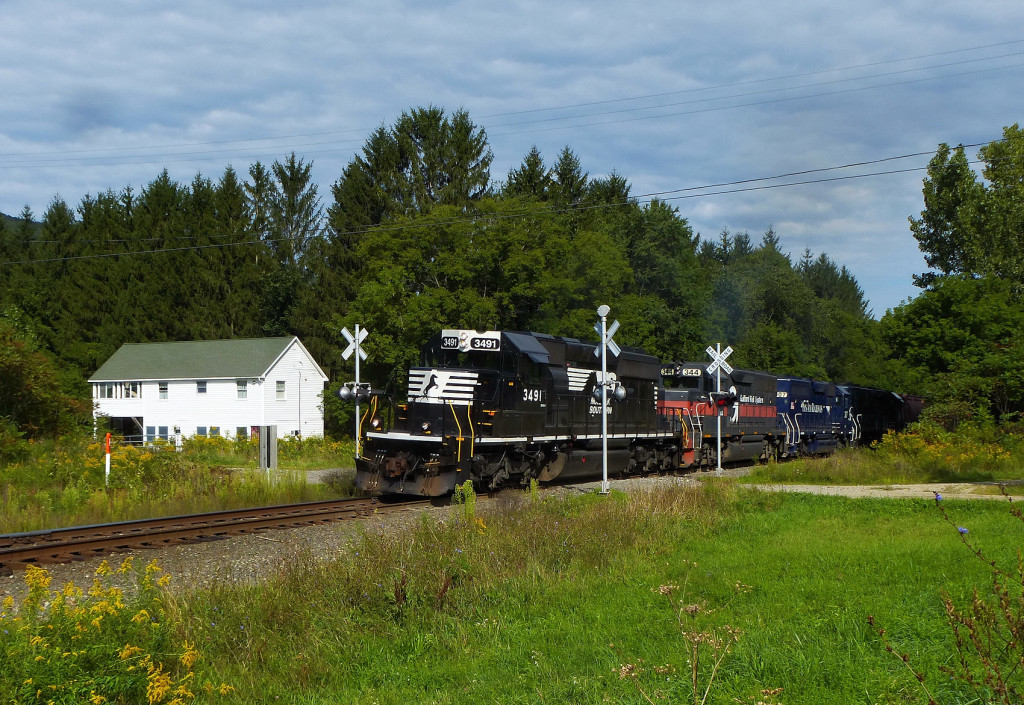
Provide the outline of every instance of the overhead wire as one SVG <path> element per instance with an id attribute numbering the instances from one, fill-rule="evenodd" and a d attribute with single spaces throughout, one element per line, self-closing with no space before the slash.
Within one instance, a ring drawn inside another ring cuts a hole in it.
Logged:
<path id="1" fill-rule="evenodd" d="M 620 207 L 631 203 L 642 204 L 657 200 L 663 201 L 680 200 L 842 181 L 922 171 L 927 170 L 926 166 L 820 178 L 777 184 L 750 185 L 753 183 L 860 166 L 931 154 L 931 152 L 921 152 L 867 161 L 800 171 L 768 177 L 760 177 L 639 195 L 622 202 L 590 204 L 577 204 L 499 214 L 477 214 L 443 220 L 433 220 L 421 223 L 383 224 L 355 230 L 336 232 L 335 236 L 361 235 L 370 232 L 404 231 L 450 225 L 470 224 L 475 222 L 508 220 L 541 214 L 554 214 Z M 248 231 L 229 236 L 250 235 L 260 238 L 234 242 L 102 253 L 1 262 L 0 265 L 13 265 L 109 258 L 130 255 L 144 255 L 285 242 L 295 237 L 266 238 L 264 232 Z M 700 193 L 690 193 L 660 198 L 664 194 L 679 194 L 683 192 L 725 187 L 738 186 L 740 188 Z M 979 164 L 981 160 L 969 160 L 969 164 Z M 85 244 L 91 241 L 77 241 L 71 244 Z M 963 147 L 972 147 L 987 143 L 977 143 Z"/>
<path id="2" fill-rule="evenodd" d="M 597 126 L 642 120 L 648 120 L 786 102 L 964 76 L 1019 67 L 1023 64 L 982 68 L 972 71 L 913 79 L 737 104 L 711 106 L 701 109 L 539 128 L 511 132 L 503 128 L 581 120 L 608 115 L 659 110 L 686 105 L 739 99 L 884 77 L 1020 56 L 1023 52 L 1012 52 L 991 56 L 967 58 L 959 61 L 908 68 L 896 71 L 833 79 L 828 81 L 684 101 L 572 115 L 548 117 L 495 126 L 490 133 L 494 135 L 503 135 Z M 255 153 L 245 147 L 156 154 L 122 155 L 121 161 L 113 160 L 110 152 L 147 149 L 154 150 L 193 146 L 239 144 L 263 141 L 285 141 L 300 138 L 352 133 L 360 131 L 351 129 L 275 137 L 264 137 L 155 146 L 113 147 L 105 149 L 0 154 L 6 163 L 0 163 L 0 169 L 141 165 L 156 163 L 171 163 L 209 161 L 230 153 L 237 157 L 257 158 L 280 153 L 280 149 L 291 150 L 313 147 L 358 144 L 359 140 L 334 140 L 283 145 L 271 153 Z M 543 108 L 486 115 L 481 117 L 501 117 L 610 104 L 756 84 L 837 72 L 1023 43 L 1024 39 L 1001 43 L 841 68 L 670 92 L 551 108 Z M 348 150 L 347 146 L 337 146 L 332 148 L 315 150 L 313 154 L 325 154 Z M 70 156 L 106 151 L 104 156 Z M 55 155 L 53 159 L 23 159 L 27 157 L 45 157 Z"/>

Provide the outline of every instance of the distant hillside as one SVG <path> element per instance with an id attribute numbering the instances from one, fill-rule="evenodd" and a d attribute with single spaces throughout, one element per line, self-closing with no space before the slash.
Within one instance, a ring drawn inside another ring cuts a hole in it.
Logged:
<path id="1" fill-rule="evenodd" d="M 16 217 L 5 214 L 0 211 L 0 219 L 2 219 L 9 228 L 18 226 L 22 222 L 21 218 Z M 39 223 L 33 223 L 38 227 Z"/>

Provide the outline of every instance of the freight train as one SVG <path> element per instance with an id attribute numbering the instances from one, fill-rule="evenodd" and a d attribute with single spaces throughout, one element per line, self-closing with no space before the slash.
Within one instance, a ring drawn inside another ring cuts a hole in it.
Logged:
<path id="1" fill-rule="evenodd" d="M 617 355 L 607 352 L 606 372 L 602 378 L 600 346 L 575 339 L 528 332 L 444 330 L 423 347 L 421 365 L 408 370 L 408 401 L 396 406 L 391 429 L 383 430 L 380 417 L 372 418 L 357 462 L 356 486 L 375 493 L 441 496 L 470 479 L 481 491 L 550 480 L 600 477 L 603 465 L 602 386 L 607 420 L 607 464 L 609 476 L 704 469 L 727 463 L 832 453 L 837 447 L 868 444 L 912 421 L 920 407 L 917 400 L 884 390 L 738 369 L 708 371 L 708 362 L 663 362 L 641 350 L 622 347 Z M 721 421 L 721 443 L 716 429 Z"/>

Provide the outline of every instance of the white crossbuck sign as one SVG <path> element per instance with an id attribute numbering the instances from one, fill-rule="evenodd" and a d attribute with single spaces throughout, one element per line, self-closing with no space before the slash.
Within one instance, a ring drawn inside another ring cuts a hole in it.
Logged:
<path id="1" fill-rule="evenodd" d="M 612 340 L 612 336 L 616 333 L 620 325 L 616 319 L 608 328 L 605 336 L 604 343 L 612 354 L 617 357 L 621 351 L 618 345 Z M 599 337 L 601 334 L 601 324 L 599 323 L 593 326 Z M 600 357 L 602 347 L 598 346 L 594 351 L 595 356 Z"/>
<path id="2" fill-rule="evenodd" d="M 732 373 L 733 369 L 725 360 L 733 351 L 730 345 L 724 351 L 718 352 L 715 348 L 708 346 L 705 350 L 714 361 L 706 368 L 709 374 L 715 372 L 719 367 L 727 374 Z"/>
<path id="3" fill-rule="evenodd" d="M 356 329 L 357 333 L 354 337 L 347 328 L 342 328 L 341 332 L 343 336 L 349 343 L 348 347 L 342 352 L 342 357 L 347 360 L 356 352 L 361 360 L 366 360 L 367 356 L 365 352 L 361 347 L 361 343 L 367 337 L 368 331 L 364 328 L 360 329 L 357 325 Z"/>

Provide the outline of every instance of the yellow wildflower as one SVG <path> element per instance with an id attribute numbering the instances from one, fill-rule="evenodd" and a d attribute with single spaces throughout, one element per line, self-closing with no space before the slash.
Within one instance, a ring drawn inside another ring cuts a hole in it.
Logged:
<path id="1" fill-rule="evenodd" d="M 49 587 L 52 579 L 47 570 L 33 565 L 28 565 L 24 577 L 25 582 L 28 587 L 34 589 L 45 589 Z"/>
<path id="2" fill-rule="evenodd" d="M 129 645 L 131 644 L 126 643 L 124 648 L 118 653 L 119 658 L 123 660 L 127 659 L 133 656 L 142 652 L 142 650 L 140 647 Z"/>
<path id="3" fill-rule="evenodd" d="M 101 627 L 101 621 L 103 617 L 101 616 L 97 617 L 91 621 L 91 623 L 96 629 L 100 629 Z"/>
<path id="4" fill-rule="evenodd" d="M 5 597 L 2 603 L 2 608 L 4 611 L 8 611 L 12 609 L 14 605 L 14 600 L 13 596 L 9 595 Z"/>
<path id="5" fill-rule="evenodd" d="M 127 574 L 132 570 L 133 566 L 134 556 L 127 556 L 122 562 L 117 572 L 120 574 Z"/>
<path id="6" fill-rule="evenodd" d="M 222 683 L 219 688 L 220 695 L 226 695 L 235 690 L 236 689 L 232 686 Z"/>
<path id="7" fill-rule="evenodd" d="M 171 579 L 171 575 L 164 575 L 156 582 L 161 587 L 166 587 L 169 583 Z"/>
<path id="8" fill-rule="evenodd" d="M 170 675 L 164 672 L 161 665 L 150 671 L 147 681 L 147 698 L 150 705 L 159 702 L 170 690 L 172 683 Z"/>
<path id="9" fill-rule="evenodd" d="M 185 648 L 185 652 L 180 656 L 180 661 L 186 668 L 191 669 L 194 664 L 199 658 L 200 654 L 194 647 L 195 646 L 186 641 L 184 644 Z"/>
<path id="10" fill-rule="evenodd" d="M 131 618 L 132 623 L 142 623 L 147 621 L 150 619 L 150 615 L 146 609 L 141 609 L 138 613 Z"/>
<path id="11" fill-rule="evenodd" d="M 103 560 L 99 566 L 96 571 L 96 575 L 103 576 L 108 575 L 112 573 L 112 569 L 107 560 Z"/>
<path id="12" fill-rule="evenodd" d="M 90 692 L 90 702 L 94 705 L 100 705 L 108 700 L 103 696 L 95 693 L 94 690 Z"/>

